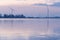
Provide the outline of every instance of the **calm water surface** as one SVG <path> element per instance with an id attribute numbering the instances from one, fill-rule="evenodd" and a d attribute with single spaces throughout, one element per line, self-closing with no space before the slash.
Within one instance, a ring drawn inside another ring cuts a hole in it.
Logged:
<path id="1" fill-rule="evenodd" d="M 60 40 L 60 19 L 0 19 L 0 40 Z M 48 22 L 48 20 L 49 20 L 49 21 Z"/>

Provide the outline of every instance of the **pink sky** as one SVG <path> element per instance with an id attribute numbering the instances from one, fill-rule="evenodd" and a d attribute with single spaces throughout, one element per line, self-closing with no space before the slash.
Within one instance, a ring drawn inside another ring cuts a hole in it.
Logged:
<path id="1" fill-rule="evenodd" d="M 40 3 L 46 3 L 47 2 L 49 4 L 56 2 L 59 2 L 60 0 L 0 0 L 0 5 L 19 5 L 17 4 L 21 5 L 28 4 Z"/>
<path id="2" fill-rule="evenodd" d="M 45 4 L 46 2 L 49 4 L 60 1 L 60 0 L 50 0 L 47 2 L 47 0 L 0 0 L 0 13 L 5 14 L 10 14 L 11 13 L 11 9 L 9 8 L 13 8 L 14 10 L 13 9 L 13 14 L 23 14 L 29 16 L 47 16 L 47 9 L 46 8 L 48 7 L 42 6 L 34 6 L 31 4 L 40 3 Z M 60 16 L 60 14 L 58 13 L 60 13 L 59 9 L 60 11 L 60 7 L 49 7 L 50 15 L 51 16 Z M 52 11 L 51 12 L 51 10 L 52 10 Z"/>

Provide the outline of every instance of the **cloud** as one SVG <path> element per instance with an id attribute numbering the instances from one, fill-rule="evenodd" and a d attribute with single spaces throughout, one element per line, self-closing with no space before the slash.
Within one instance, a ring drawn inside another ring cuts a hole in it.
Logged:
<path id="1" fill-rule="evenodd" d="M 41 36 L 32 36 L 28 39 L 31 40 L 60 40 L 60 36 L 56 35 L 43 35 Z"/>
<path id="2" fill-rule="evenodd" d="M 56 2 L 52 5 L 50 6 L 53 6 L 60 7 L 60 2 Z"/>
<path id="3" fill-rule="evenodd" d="M 33 4 L 33 6 L 46 6 L 47 4 L 35 3 L 37 4 Z"/>
<path id="4" fill-rule="evenodd" d="M 55 2 L 54 4 L 50 4 L 49 6 L 53 6 L 60 7 L 60 2 Z M 48 4 L 36 3 L 32 5 L 36 6 L 47 6 Z"/>
<path id="5" fill-rule="evenodd" d="M 11 4 L 15 5 L 19 5 L 17 4 L 21 5 L 25 4 L 25 5 L 29 4 L 30 6 L 30 4 L 39 3 L 47 4 L 51 4 L 55 2 L 60 2 L 60 0 L 48 0 L 50 1 L 46 0 L 0 0 L 0 5 L 13 5 Z"/>

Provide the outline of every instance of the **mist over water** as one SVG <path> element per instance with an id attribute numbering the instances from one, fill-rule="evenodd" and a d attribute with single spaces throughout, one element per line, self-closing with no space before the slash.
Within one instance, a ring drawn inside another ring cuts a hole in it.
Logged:
<path id="1" fill-rule="evenodd" d="M 60 38 L 60 19 L 4 19 L 0 19 L 0 39 L 3 40 L 59 40 Z M 47 26 L 47 21 L 49 20 L 49 26 Z"/>

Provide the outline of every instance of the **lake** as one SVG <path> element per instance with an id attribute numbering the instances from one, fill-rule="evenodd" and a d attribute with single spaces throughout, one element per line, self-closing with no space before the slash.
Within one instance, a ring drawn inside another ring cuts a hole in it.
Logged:
<path id="1" fill-rule="evenodd" d="M 0 19 L 0 40 L 60 40 L 60 19 Z"/>

